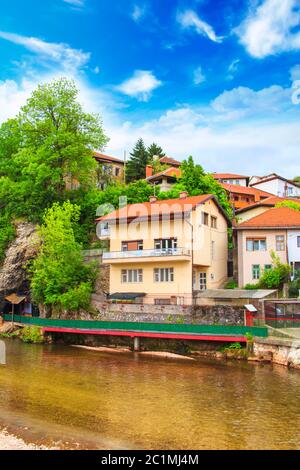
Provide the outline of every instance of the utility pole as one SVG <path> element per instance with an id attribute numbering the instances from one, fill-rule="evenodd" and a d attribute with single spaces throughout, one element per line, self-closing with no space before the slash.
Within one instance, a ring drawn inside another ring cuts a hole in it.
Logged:
<path id="1" fill-rule="evenodd" d="M 127 157 L 127 153 L 125 149 L 124 152 L 124 185 L 126 182 L 126 171 Z"/>

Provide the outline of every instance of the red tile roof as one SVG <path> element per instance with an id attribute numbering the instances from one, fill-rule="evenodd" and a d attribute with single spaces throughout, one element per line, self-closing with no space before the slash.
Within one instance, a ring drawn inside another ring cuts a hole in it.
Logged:
<path id="1" fill-rule="evenodd" d="M 272 194 L 255 188 L 242 186 L 240 185 L 236 185 L 224 183 L 220 183 L 222 187 L 231 193 L 241 194 L 248 195 L 253 195 L 257 197 L 268 197 L 272 196 Z"/>
<path id="2" fill-rule="evenodd" d="M 247 205 L 247 207 L 242 208 L 236 211 L 237 214 L 243 212 L 245 212 L 254 208 L 266 206 L 273 207 L 279 203 L 286 201 L 290 201 L 295 202 L 300 204 L 300 199 L 274 196 L 270 196 L 270 197 L 264 199 L 260 201 L 250 204 Z"/>
<path id="3" fill-rule="evenodd" d="M 149 181 L 151 181 L 158 178 L 162 176 L 167 176 L 171 177 L 173 176 L 179 178 L 181 175 L 181 171 L 179 168 L 171 167 L 165 170 L 153 175 L 152 175 L 147 178 L 145 178 Z"/>
<path id="4" fill-rule="evenodd" d="M 177 167 L 181 166 L 181 162 L 178 161 L 170 157 L 165 156 L 165 157 L 160 158 L 160 163 L 163 164 L 168 164 Z"/>
<path id="5" fill-rule="evenodd" d="M 172 216 L 176 214 L 180 216 L 193 210 L 199 205 L 203 204 L 212 198 L 227 219 L 230 225 L 230 221 L 225 213 L 215 198 L 215 196 L 210 194 L 203 194 L 205 195 L 191 196 L 189 197 L 163 200 L 159 200 L 155 202 L 146 202 L 126 205 L 128 206 L 116 210 L 104 216 L 97 219 L 97 221 L 103 221 L 130 220 L 138 218 L 141 219 L 156 218 L 162 216 Z"/>
<path id="6" fill-rule="evenodd" d="M 212 176 L 216 179 L 249 179 L 249 176 L 242 175 L 229 173 L 213 173 Z"/>
<path id="7" fill-rule="evenodd" d="M 257 229 L 272 228 L 276 229 L 287 228 L 300 228 L 300 211 L 284 207 L 270 209 L 259 215 L 237 225 L 237 229 Z"/>
<path id="8" fill-rule="evenodd" d="M 109 156 L 98 152 L 94 152 L 93 155 L 96 160 L 100 162 L 108 162 L 124 164 L 124 161 L 119 159 L 118 158 Z"/>

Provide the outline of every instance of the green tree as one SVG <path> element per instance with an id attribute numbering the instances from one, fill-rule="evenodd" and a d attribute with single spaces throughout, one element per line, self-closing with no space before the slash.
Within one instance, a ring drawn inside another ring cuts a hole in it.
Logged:
<path id="1" fill-rule="evenodd" d="M 140 138 L 137 142 L 134 148 L 130 154 L 131 156 L 126 165 L 126 183 L 131 182 L 135 180 L 144 179 L 146 175 L 146 168 L 148 161 L 148 153 L 142 138 Z"/>
<path id="2" fill-rule="evenodd" d="M 40 251 L 37 257 L 34 261 L 30 269 L 31 275 L 31 288 L 32 296 L 35 302 L 51 307 L 53 312 L 54 309 L 59 312 L 63 310 L 75 311 L 81 309 L 89 309 L 91 295 L 95 278 L 95 270 L 92 266 L 84 264 L 81 252 L 81 245 L 76 241 L 74 233 L 74 227 L 78 222 L 80 214 L 80 208 L 68 202 L 64 202 L 62 206 L 56 203 L 51 208 L 47 210 L 44 219 L 44 223 L 40 229 L 41 246 Z"/>
<path id="3" fill-rule="evenodd" d="M 165 157 L 166 155 L 161 147 L 157 144 L 153 142 L 147 149 L 148 159 L 149 162 L 152 162 L 154 156 L 156 156 L 159 158 Z"/>
<path id="4" fill-rule="evenodd" d="M 10 178 L 10 197 L 3 202 L 13 216 L 24 216 L 37 221 L 41 219 L 44 209 L 51 206 L 54 202 L 68 200 L 73 181 L 77 182 L 88 191 L 95 183 L 97 165 L 92 156 L 92 149 L 97 148 L 101 149 L 107 142 L 99 116 L 86 113 L 78 101 L 78 91 L 73 82 L 66 79 L 61 79 L 51 83 L 40 85 L 32 94 L 16 118 L 3 124 L 0 129 L 0 175 Z"/>

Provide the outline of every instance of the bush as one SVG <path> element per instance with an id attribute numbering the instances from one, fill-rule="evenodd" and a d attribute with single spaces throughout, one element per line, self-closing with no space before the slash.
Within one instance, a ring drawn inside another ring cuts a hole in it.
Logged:
<path id="1" fill-rule="evenodd" d="M 223 287 L 226 289 L 236 289 L 238 286 L 236 281 L 235 280 L 231 280 L 229 281 L 228 281 L 226 285 Z"/>
<path id="2" fill-rule="evenodd" d="M 273 267 L 271 269 L 264 271 L 260 279 L 258 284 L 259 288 L 274 289 L 280 289 L 284 286 L 282 285 L 289 280 L 290 270 L 290 265 L 281 263 L 279 257 L 273 252 L 271 252 L 271 255 Z"/>
<path id="3" fill-rule="evenodd" d="M 20 332 L 20 338 L 21 338 L 23 342 L 27 343 L 40 344 L 44 342 L 44 338 L 39 327 L 35 326 L 25 326 Z"/>
<path id="4" fill-rule="evenodd" d="M 251 284 L 249 283 L 245 285 L 244 288 L 244 289 L 249 290 L 254 290 L 259 288 L 258 282 L 257 284 Z"/>

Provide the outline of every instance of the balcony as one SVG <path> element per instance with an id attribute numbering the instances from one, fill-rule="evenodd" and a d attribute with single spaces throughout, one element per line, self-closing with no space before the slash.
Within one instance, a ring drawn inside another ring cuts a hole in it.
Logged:
<path id="1" fill-rule="evenodd" d="M 167 249 L 151 249 L 139 250 L 127 251 L 109 252 L 103 253 L 103 263 L 128 262 L 133 263 L 131 262 L 162 261 L 186 261 L 190 260 L 191 254 L 190 250 L 183 248 L 171 248 Z"/>

